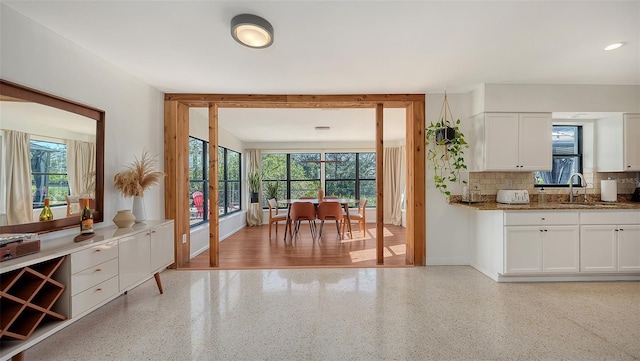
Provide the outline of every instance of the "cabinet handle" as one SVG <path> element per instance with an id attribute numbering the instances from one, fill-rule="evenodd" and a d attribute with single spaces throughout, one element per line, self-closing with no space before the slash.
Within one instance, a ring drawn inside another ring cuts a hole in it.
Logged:
<path id="1" fill-rule="evenodd" d="M 624 231 L 624 229 L 620 229 L 620 231 Z"/>
<path id="2" fill-rule="evenodd" d="M 616 229 L 615 228 L 615 232 L 618 232 L 620 230 Z"/>
<path id="3" fill-rule="evenodd" d="M 549 231 L 545 229 L 544 232 L 545 232 Z"/>
<path id="4" fill-rule="evenodd" d="M 95 252 L 101 252 L 101 250 L 100 249 L 96 249 Z"/>
<path id="5" fill-rule="evenodd" d="M 151 232 L 152 234 L 157 232 L 153 230 Z"/>
<path id="6" fill-rule="evenodd" d="M 94 271 L 97 272 L 103 271 L 99 268 Z"/>
<path id="7" fill-rule="evenodd" d="M 543 217 L 540 219 L 544 221 L 546 219 Z"/>
<path id="8" fill-rule="evenodd" d="M 541 230 L 540 228 L 540 232 L 543 232 L 542 228 Z"/>
<path id="9" fill-rule="evenodd" d="M 102 288 L 97 288 L 96 291 L 98 292 L 102 291 Z"/>

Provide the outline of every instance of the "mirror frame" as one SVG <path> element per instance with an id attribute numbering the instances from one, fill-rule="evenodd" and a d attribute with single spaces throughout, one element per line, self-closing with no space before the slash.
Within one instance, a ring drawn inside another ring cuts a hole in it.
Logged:
<path id="1" fill-rule="evenodd" d="M 0 80 L 0 96 L 7 96 L 41 104 L 87 117 L 96 121 L 96 181 L 94 222 L 103 222 L 104 180 L 104 144 L 105 122 L 105 111 L 91 107 L 53 95 L 1 79 Z M 0 226 L 0 233 L 45 233 L 79 226 L 79 220 L 73 217 L 50 221 L 26 223 L 22 224 L 5 226 Z"/>

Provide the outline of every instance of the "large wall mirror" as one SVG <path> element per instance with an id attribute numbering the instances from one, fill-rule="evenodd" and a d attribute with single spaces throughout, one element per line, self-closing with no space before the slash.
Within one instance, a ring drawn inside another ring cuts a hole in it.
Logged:
<path id="1" fill-rule="evenodd" d="M 78 226 L 80 208 L 85 199 L 89 199 L 90 206 L 94 211 L 94 222 L 101 222 L 103 218 L 104 166 L 104 140 L 105 112 L 100 110 L 0 79 L 0 233 L 43 233 Z M 49 202 L 54 215 L 53 220 L 40 221 L 39 216 L 46 198 Z"/>

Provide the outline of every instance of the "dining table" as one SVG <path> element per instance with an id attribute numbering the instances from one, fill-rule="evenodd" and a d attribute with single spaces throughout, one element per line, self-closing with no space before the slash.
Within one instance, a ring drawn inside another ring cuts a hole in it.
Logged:
<path id="1" fill-rule="evenodd" d="M 285 204 L 287 205 L 287 219 L 285 223 L 284 241 L 286 241 L 287 233 L 290 221 L 291 204 L 299 202 L 309 202 L 313 204 L 317 207 L 319 203 L 324 202 L 335 202 L 341 204 L 345 211 L 345 215 L 347 222 L 349 237 L 353 238 L 350 219 L 349 216 L 349 204 L 356 204 L 360 201 L 356 199 L 338 198 L 325 198 L 321 199 L 315 198 L 301 198 L 297 199 L 290 199 L 278 200 L 278 203 Z"/>

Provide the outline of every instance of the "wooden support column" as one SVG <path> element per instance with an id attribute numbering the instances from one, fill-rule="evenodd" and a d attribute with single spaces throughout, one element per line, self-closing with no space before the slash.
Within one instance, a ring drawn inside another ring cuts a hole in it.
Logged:
<path id="1" fill-rule="evenodd" d="M 189 152 L 189 121 L 188 106 L 176 101 L 165 101 L 164 138 L 164 170 L 166 174 L 164 195 L 165 201 L 165 218 L 175 220 L 174 234 L 175 250 L 174 258 L 176 267 L 181 267 L 190 260 L 190 251 L 189 198 L 188 156 Z M 182 242 L 184 237 L 187 243 Z"/>
<path id="2" fill-rule="evenodd" d="M 376 104 L 376 226 L 376 246 L 377 264 L 384 264 L 384 188 L 383 184 L 384 172 L 384 154 L 383 127 L 384 123 L 383 116 L 383 111 L 384 107 L 382 103 Z"/>
<path id="3" fill-rule="evenodd" d="M 209 214 L 209 227 L 210 231 L 209 244 L 210 267 L 219 267 L 219 218 L 218 207 L 219 203 L 218 182 L 218 166 L 219 162 L 218 153 L 218 104 L 214 103 L 209 106 L 209 196 L 210 201 Z"/>
<path id="4" fill-rule="evenodd" d="M 426 264 L 426 208 L 425 131 L 425 101 L 414 101 L 407 107 L 406 116 L 407 164 L 406 219 L 407 226 L 406 259 L 408 263 L 421 266 Z"/>

